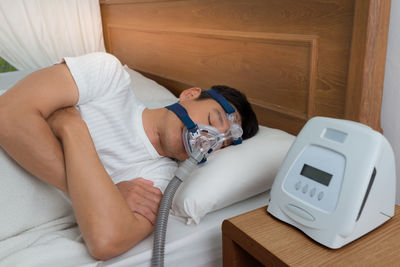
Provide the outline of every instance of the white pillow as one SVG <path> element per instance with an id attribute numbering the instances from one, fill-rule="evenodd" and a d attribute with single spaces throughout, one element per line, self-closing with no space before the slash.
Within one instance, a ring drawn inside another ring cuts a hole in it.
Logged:
<path id="1" fill-rule="evenodd" d="M 202 218 L 208 213 L 222 208 L 268 190 L 271 188 L 274 179 L 285 156 L 295 138 L 294 136 L 280 130 L 260 126 L 260 129 L 256 136 L 243 141 L 241 145 L 228 147 L 211 154 L 206 163 L 193 172 L 191 177 L 180 185 L 173 201 L 172 210 L 174 215 L 180 216 L 188 218 L 188 225 L 194 221 L 197 225 Z"/>
<path id="2" fill-rule="evenodd" d="M 26 231 L 30 231 L 31 235 L 35 232 L 37 233 L 45 229 L 43 225 L 52 221 L 54 222 L 62 217 L 72 215 L 73 210 L 70 202 L 61 191 L 51 186 L 36 178 L 22 168 L 13 160 L 8 155 L 1 147 L 0 150 L 0 204 L 1 208 L 0 231 L 0 244 L 6 239 L 17 235 Z M 5 252 L 0 250 L 0 255 Z M 74 220 L 68 221 L 74 224 Z M 14 241 L 16 245 L 19 242 Z"/>
<path id="3" fill-rule="evenodd" d="M 276 174 L 289 148 L 294 140 L 294 136 L 280 130 L 261 126 L 256 136 L 244 141 L 241 145 L 227 147 L 210 155 L 206 163 L 193 172 L 191 177 L 181 184 L 177 191 L 172 204 L 172 213 L 177 216 L 188 218 L 188 225 L 194 221 L 197 225 L 206 214 L 261 193 L 270 189 Z M 164 87 L 125 66 L 125 68 L 131 76 L 135 93 L 139 99 L 143 101 L 147 107 L 161 107 L 176 102 L 177 98 Z"/>
<path id="4" fill-rule="evenodd" d="M 143 102 L 146 107 L 151 109 L 154 108 L 158 108 L 166 106 L 174 103 L 178 101 L 178 100 L 169 90 L 150 79 L 144 76 L 138 72 L 131 69 L 125 65 L 124 68 L 129 74 L 131 78 L 133 90 L 136 96 Z"/>

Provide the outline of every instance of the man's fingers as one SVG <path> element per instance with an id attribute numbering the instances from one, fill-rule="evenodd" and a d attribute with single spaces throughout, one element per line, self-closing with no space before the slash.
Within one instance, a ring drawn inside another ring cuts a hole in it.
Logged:
<path id="1" fill-rule="evenodd" d="M 125 197 L 128 204 L 132 211 L 135 211 L 139 207 L 141 206 L 146 207 L 151 210 L 154 214 L 157 214 L 161 199 L 161 196 L 150 194 L 141 188 L 136 188 L 135 191 L 130 191 L 128 195 L 126 196 Z"/>
<path id="2" fill-rule="evenodd" d="M 162 197 L 162 193 L 159 189 L 155 187 L 150 187 L 152 188 L 142 188 L 146 193 L 144 195 L 146 198 L 155 202 L 160 202 Z"/>
<path id="3" fill-rule="evenodd" d="M 145 186 L 136 184 L 134 188 L 132 188 L 132 192 L 134 192 L 138 195 L 133 195 L 131 196 L 146 198 L 144 199 L 149 200 L 153 202 L 158 203 L 161 201 L 162 195 L 161 191 L 159 189 L 152 186 Z"/>
<path id="4" fill-rule="evenodd" d="M 135 201 L 128 201 L 128 204 L 132 212 L 135 212 L 140 214 L 146 218 L 154 224 L 157 216 L 158 208 L 158 204 L 157 206 L 154 202 L 148 201 L 142 201 L 139 203 Z"/>
<path id="5" fill-rule="evenodd" d="M 154 182 L 150 180 L 145 179 L 140 177 L 141 178 L 137 178 L 130 181 L 134 182 L 133 181 L 144 184 L 154 185 Z"/>
<path id="6" fill-rule="evenodd" d="M 156 221 L 157 215 L 157 213 L 155 213 L 150 209 L 147 207 L 143 206 L 139 206 L 137 211 L 136 212 L 140 214 L 146 218 L 154 225 Z"/>
<path id="7" fill-rule="evenodd" d="M 162 196 L 162 192 L 158 188 L 154 187 L 154 182 L 150 181 L 143 178 L 137 178 L 132 180 L 118 183 L 117 186 L 132 211 L 140 214 L 149 220 L 153 224 L 155 223 L 158 211 Z"/>
<path id="8" fill-rule="evenodd" d="M 144 193 L 143 191 L 140 193 L 143 193 L 143 197 L 155 202 L 160 202 L 162 197 L 162 193 L 161 190 L 153 186 L 154 183 L 152 181 L 146 180 L 142 178 L 137 178 L 145 181 L 149 181 L 148 182 L 141 184 L 136 184 L 140 190 L 144 190 Z"/>

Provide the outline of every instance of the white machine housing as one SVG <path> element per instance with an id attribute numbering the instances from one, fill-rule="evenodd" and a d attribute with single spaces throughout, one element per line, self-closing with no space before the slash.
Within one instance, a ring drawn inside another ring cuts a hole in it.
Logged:
<path id="1" fill-rule="evenodd" d="M 367 126 L 357 122 L 323 117 L 314 117 L 308 121 L 299 134 L 288 152 L 273 183 L 270 202 L 267 211 L 275 217 L 296 227 L 316 241 L 330 248 L 339 248 L 371 231 L 382 224 L 394 215 L 396 180 L 394 156 L 391 146 L 383 135 Z"/>

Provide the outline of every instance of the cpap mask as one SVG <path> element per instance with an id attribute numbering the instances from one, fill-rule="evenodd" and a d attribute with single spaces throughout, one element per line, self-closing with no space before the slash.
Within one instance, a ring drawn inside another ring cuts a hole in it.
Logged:
<path id="1" fill-rule="evenodd" d="M 222 147 L 225 143 L 236 145 L 242 143 L 242 137 L 243 131 L 238 122 L 238 115 L 236 111 L 228 101 L 217 91 L 213 89 L 204 91 L 207 93 L 222 106 L 225 111 L 225 115 L 230 126 L 226 132 L 222 133 L 216 128 L 210 125 L 196 124 L 191 120 L 185 108 L 178 103 L 176 103 L 165 107 L 174 112 L 186 126 L 183 131 L 182 136 L 183 141 L 186 152 L 190 155 L 196 150 L 201 152 L 204 156 L 202 161 L 200 163 L 205 162 L 209 154 Z"/>

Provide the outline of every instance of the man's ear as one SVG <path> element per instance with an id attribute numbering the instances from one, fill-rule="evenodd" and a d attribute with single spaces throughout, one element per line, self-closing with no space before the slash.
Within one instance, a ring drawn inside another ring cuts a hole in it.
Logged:
<path id="1" fill-rule="evenodd" d="M 198 87 L 194 87 L 192 88 L 187 89 L 183 91 L 182 91 L 179 97 L 180 100 L 183 101 L 188 100 L 192 100 L 198 98 L 200 96 L 202 89 Z"/>

